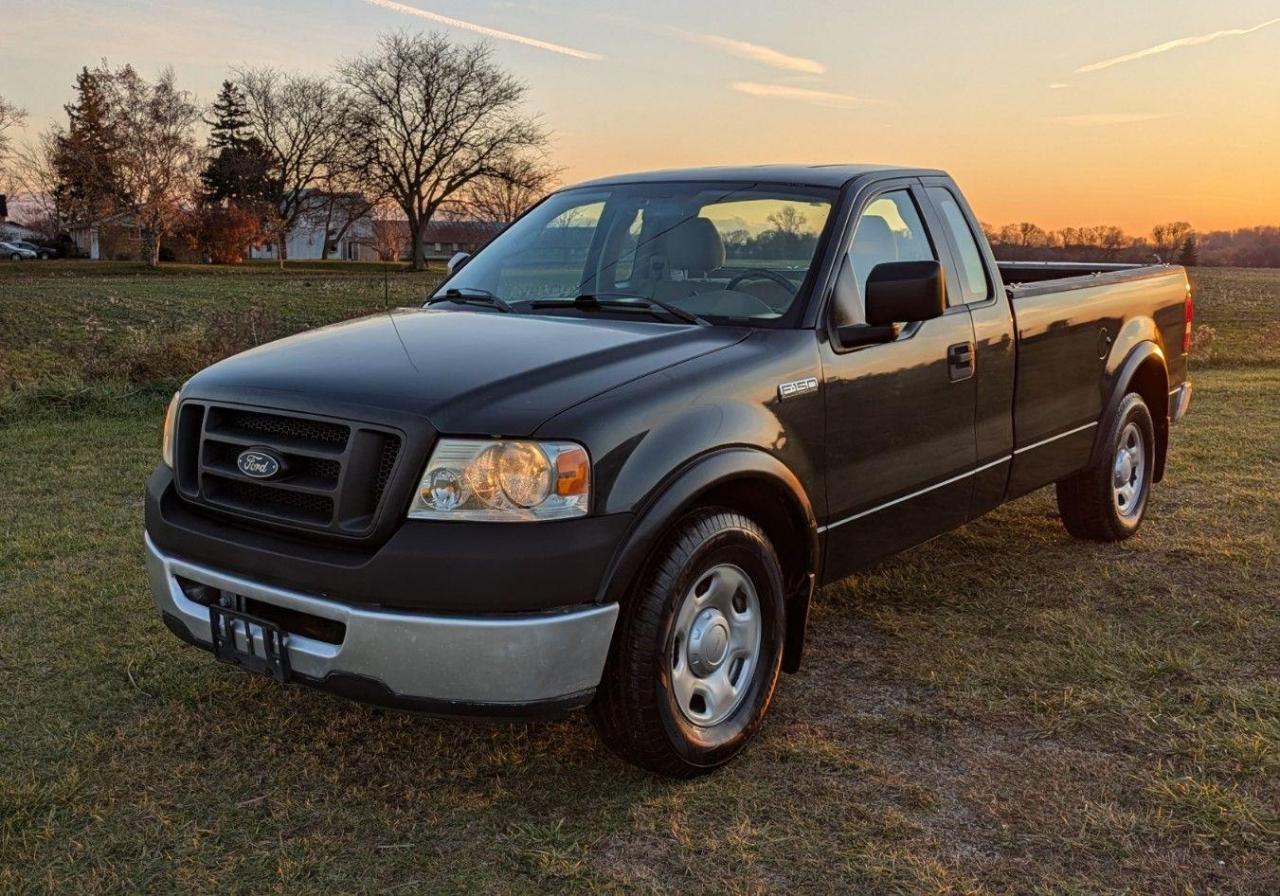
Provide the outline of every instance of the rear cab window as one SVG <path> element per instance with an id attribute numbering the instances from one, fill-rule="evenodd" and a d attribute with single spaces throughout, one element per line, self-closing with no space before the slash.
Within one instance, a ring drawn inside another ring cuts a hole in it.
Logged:
<path id="1" fill-rule="evenodd" d="M 970 225 L 954 194 L 945 187 L 928 187 L 927 191 L 930 199 L 941 214 L 942 222 L 956 251 L 956 260 L 964 303 L 984 302 L 991 297 L 991 287 L 978 243 Z"/>

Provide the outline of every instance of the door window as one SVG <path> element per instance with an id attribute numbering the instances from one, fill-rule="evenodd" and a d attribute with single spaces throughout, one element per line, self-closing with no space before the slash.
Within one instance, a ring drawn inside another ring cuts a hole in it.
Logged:
<path id="1" fill-rule="evenodd" d="M 965 302 L 980 302 L 990 298 L 990 286 L 977 242 L 970 226 L 954 195 L 947 188 L 933 187 L 928 190 L 930 197 L 942 214 L 943 220 L 958 250 L 957 263 L 961 277 Z"/>
<path id="2" fill-rule="evenodd" d="M 837 325 L 865 323 L 865 297 L 867 278 L 877 265 L 888 262 L 936 260 L 936 255 L 918 210 L 909 190 L 901 189 L 883 194 L 872 200 L 862 213 L 836 282 Z"/>

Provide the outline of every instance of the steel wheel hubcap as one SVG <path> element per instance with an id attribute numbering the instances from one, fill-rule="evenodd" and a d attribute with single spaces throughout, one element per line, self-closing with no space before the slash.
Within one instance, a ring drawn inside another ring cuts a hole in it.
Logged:
<path id="1" fill-rule="evenodd" d="M 670 649 L 672 695 L 682 715 L 692 723 L 702 727 L 716 726 L 732 715 L 745 697 L 758 663 L 762 634 L 760 600 L 750 576 L 733 564 L 719 564 L 702 573 L 684 596 L 677 611 Z"/>
<path id="2" fill-rule="evenodd" d="M 1113 467 L 1113 498 L 1117 511 L 1121 517 L 1128 519 L 1136 517 L 1142 508 L 1146 461 L 1143 435 L 1136 424 L 1130 423 L 1123 429 L 1117 447 Z"/>

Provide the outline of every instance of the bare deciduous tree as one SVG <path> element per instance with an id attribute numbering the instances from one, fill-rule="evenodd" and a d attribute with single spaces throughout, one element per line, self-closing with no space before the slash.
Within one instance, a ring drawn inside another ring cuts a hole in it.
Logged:
<path id="1" fill-rule="evenodd" d="M 11 157 L 11 139 L 8 133 L 11 128 L 19 126 L 23 123 L 26 117 L 26 111 L 0 96 L 0 174 L 5 174 Z"/>
<path id="2" fill-rule="evenodd" d="M 58 174 L 55 162 L 57 129 L 49 127 L 35 141 L 12 151 L 10 166 L 0 190 L 11 195 L 20 195 L 26 208 L 22 223 L 51 240 L 58 236 L 65 217 L 57 190 Z"/>
<path id="3" fill-rule="evenodd" d="M 200 118 L 200 110 L 189 93 L 176 87 L 172 69 L 165 69 L 153 85 L 140 77 L 132 67 L 127 66 L 102 79 L 109 92 L 110 111 L 119 139 L 115 158 L 117 182 L 120 190 L 122 210 L 131 214 L 142 234 L 148 265 L 158 266 L 161 240 L 172 232 L 183 216 L 185 203 L 194 193 L 204 159 L 195 140 L 194 127 Z"/>
<path id="4" fill-rule="evenodd" d="M 1172 222 L 1153 226 L 1151 233 L 1151 239 L 1157 255 L 1166 262 L 1172 262 L 1181 246 L 1192 233 L 1193 229 L 1188 222 Z"/>
<path id="5" fill-rule="evenodd" d="M 485 45 L 456 46 L 443 36 L 401 34 L 383 35 L 375 52 L 348 61 L 338 70 L 350 96 L 351 136 L 359 149 L 366 178 L 379 191 L 393 199 L 406 217 L 413 242 L 412 261 L 415 271 L 424 268 L 423 230 L 443 204 L 461 197 L 466 189 L 480 178 L 501 176 L 523 152 L 543 146 L 546 137 L 538 123 L 520 112 L 526 88 L 497 65 Z"/>
<path id="6" fill-rule="evenodd" d="M 549 193 L 561 172 L 537 158 L 516 158 L 506 171 L 498 175 L 477 178 L 467 188 L 465 197 L 460 203 L 462 217 L 492 225 L 508 225 Z"/>
<path id="7" fill-rule="evenodd" d="M 326 236 L 322 247 L 321 258 L 328 259 L 331 245 L 339 244 L 347 233 L 361 221 L 369 219 L 372 213 L 385 197 L 376 191 L 376 185 L 368 183 L 362 176 L 360 161 L 352 150 L 350 141 L 343 141 L 320 184 L 313 218 L 322 226 Z"/>
<path id="8" fill-rule="evenodd" d="M 398 209 L 383 209 L 375 211 L 372 224 L 373 246 L 381 261 L 399 261 L 410 243 L 408 226 L 406 222 L 398 216 Z"/>
<path id="9" fill-rule="evenodd" d="M 282 264 L 287 256 L 287 235 L 300 219 L 320 211 L 320 198 L 316 192 L 335 164 L 344 133 L 343 105 L 339 93 L 328 79 L 287 74 L 268 67 L 235 71 L 236 82 L 244 96 L 248 122 L 246 131 L 262 145 L 270 159 L 268 178 L 268 205 L 265 228 L 276 248 Z"/>

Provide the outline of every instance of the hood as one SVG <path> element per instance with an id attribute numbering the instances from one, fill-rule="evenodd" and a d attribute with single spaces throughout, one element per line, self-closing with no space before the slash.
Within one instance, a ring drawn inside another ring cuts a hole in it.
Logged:
<path id="1" fill-rule="evenodd" d="M 540 316 L 460 310 L 401 309 L 315 330 L 257 347 L 216 364 L 192 377 L 184 394 L 227 399 L 240 394 L 246 403 L 278 399 L 282 406 L 302 407 L 308 401 L 381 408 L 423 416 L 441 433 L 527 436 L 559 412 L 634 379 L 738 342 L 750 331 L 741 328 L 674 325 L 612 319 Z"/>

